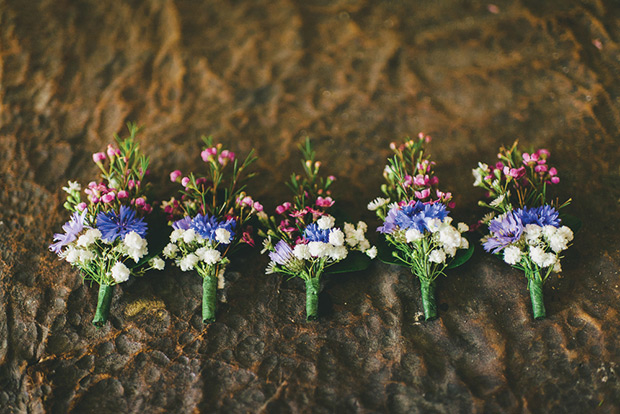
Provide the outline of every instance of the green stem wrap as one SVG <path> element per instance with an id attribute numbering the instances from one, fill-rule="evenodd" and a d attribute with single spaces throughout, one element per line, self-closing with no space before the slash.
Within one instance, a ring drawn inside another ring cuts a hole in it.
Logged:
<path id="1" fill-rule="evenodd" d="M 320 281 L 320 277 L 313 277 L 315 278 L 306 279 L 306 310 L 307 320 L 309 321 L 318 319 L 318 297 Z"/>
<path id="2" fill-rule="evenodd" d="M 429 281 L 425 279 L 420 278 L 421 286 L 422 303 L 426 322 L 427 321 L 437 319 L 437 308 L 435 298 L 435 285 L 434 281 Z"/>
<path id="3" fill-rule="evenodd" d="M 530 294 L 534 319 L 538 320 L 546 318 L 546 312 L 544 304 L 543 295 L 543 281 L 539 277 L 539 275 L 534 272 L 534 274 L 528 276 L 528 287 Z"/>
<path id="4" fill-rule="evenodd" d="M 203 323 L 207 324 L 215 322 L 216 299 L 217 279 L 217 273 L 215 270 L 206 274 L 202 275 L 203 279 L 202 308 L 202 313 Z"/>
<path id="5" fill-rule="evenodd" d="M 91 323 L 98 328 L 104 326 L 107 321 L 112 298 L 113 294 L 113 286 L 108 285 L 104 284 L 99 284 L 98 300 L 95 315 Z"/>

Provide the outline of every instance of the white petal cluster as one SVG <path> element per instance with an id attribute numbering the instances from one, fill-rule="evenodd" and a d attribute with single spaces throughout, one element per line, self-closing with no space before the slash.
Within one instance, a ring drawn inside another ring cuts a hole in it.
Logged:
<path id="1" fill-rule="evenodd" d="M 148 254 L 147 240 L 143 238 L 138 234 L 133 231 L 124 236 L 123 243 L 125 250 L 126 254 L 133 259 L 136 263 L 143 257 Z"/>
<path id="2" fill-rule="evenodd" d="M 232 239 L 232 235 L 229 230 L 222 228 L 218 228 L 215 232 L 215 242 L 204 238 L 193 229 L 175 229 L 170 236 L 170 241 L 163 250 L 162 255 L 169 259 L 175 259 L 175 264 L 183 271 L 188 271 L 205 265 L 210 266 L 215 266 L 219 264 L 226 264 L 227 260 L 217 248 L 218 245 L 226 245 L 231 243 Z"/>
<path id="3" fill-rule="evenodd" d="M 463 223 L 458 223 L 456 227 L 452 225 L 452 218 L 446 217 L 443 221 L 439 219 L 429 219 L 425 220 L 426 229 L 422 232 L 415 228 L 410 228 L 399 233 L 395 233 L 395 238 L 403 243 L 409 244 L 412 250 L 423 252 L 422 247 L 424 245 L 430 246 L 428 252 L 427 260 L 433 263 L 442 264 L 446 264 L 449 258 L 454 257 L 459 249 L 465 249 L 469 248 L 469 241 L 461 234 L 468 231 L 469 227 Z M 423 240 L 425 244 L 421 244 Z"/>
<path id="4" fill-rule="evenodd" d="M 504 249 L 503 254 L 504 261 L 512 266 L 518 264 L 524 259 L 529 260 L 541 268 L 551 268 L 555 272 L 561 272 L 560 253 L 567 249 L 574 236 L 572 231 L 568 226 L 557 227 L 549 225 L 541 226 L 534 224 L 528 224 L 524 227 L 521 239 Z"/>
<path id="5" fill-rule="evenodd" d="M 365 234 L 367 230 L 367 225 L 364 221 L 359 221 L 356 226 L 350 223 L 345 223 L 344 228 L 345 240 L 348 246 L 364 252 L 365 252 L 372 247 L 369 242 L 366 238 Z"/>
<path id="6" fill-rule="evenodd" d="M 335 224 L 335 218 L 329 215 L 325 215 L 318 219 L 317 222 L 319 229 L 324 230 L 333 228 Z"/>
<path id="7" fill-rule="evenodd" d="M 101 239 L 101 234 L 100 230 L 96 229 L 88 229 L 85 233 L 80 236 L 77 241 L 77 246 L 86 248 L 87 247 Z"/>
<path id="8" fill-rule="evenodd" d="M 159 270 L 163 270 L 165 266 L 165 264 L 164 260 L 159 257 L 155 257 L 149 261 L 150 266 L 154 269 Z"/>
<path id="9" fill-rule="evenodd" d="M 112 278 L 118 283 L 121 283 L 126 281 L 129 279 L 130 271 L 124 263 L 120 262 L 116 262 L 110 270 Z"/>
<path id="10" fill-rule="evenodd" d="M 368 203 L 367 209 L 371 211 L 375 211 L 389 203 L 390 200 L 385 198 L 384 198 L 379 197 L 374 200 Z"/>

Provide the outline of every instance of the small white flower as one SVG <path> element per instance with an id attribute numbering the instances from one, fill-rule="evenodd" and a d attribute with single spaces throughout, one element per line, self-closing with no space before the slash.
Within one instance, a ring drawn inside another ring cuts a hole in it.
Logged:
<path id="1" fill-rule="evenodd" d="M 426 218 L 425 221 L 426 226 L 432 234 L 438 231 L 441 225 L 441 220 L 434 218 L 430 219 Z"/>
<path id="2" fill-rule="evenodd" d="M 406 231 L 405 236 L 407 243 L 410 243 L 418 241 L 422 239 L 423 237 L 423 233 L 422 233 L 416 229 L 412 228 L 411 228 Z"/>
<path id="3" fill-rule="evenodd" d="M 191 243 L 192 242 L 196 239 L 196 232 L 192 229 L 187 229 L 183 234 L 183 241 L 187 244 Z"/>
<path id="4" fill-rule="evenodd" d="M 216 241 L 223 244 L 230 244 L 231 234 L 227 229 L 222 228 L 219 228 L 215 231 Z"/>
<path id="5" fill-rule="evenodd" d="M 496 215 L 495 212 L 489 212 L 491 213 L 487 213 L 481 220 L 482 223 L 485 224 L 489 223 L 490 221 L 494 219 Z"/>
<path id="6" fill-rule="evenodd" d="M 562 269 L 561 264 L 559 258 L 555 263 L 553 268 L 553 272 L 557 273 L 561 273 L 562 271 Z"/>
<path id="7" fill-rule="evenodd" d="M 87 247 L 101 238 L 101 234 L 100 230 L 96 229 L 89 229 L 82 235 L 78 238 L 77 245 L 81 247 Z"/>
<path id="8" fill-rule="evenodd" d="M 548 267 L 555 264 L 556 260 L 556 255 L 552 253 L 546 253 L 544 249 L 538 246 L 530 246 L 530 257 L 534 263 L 543 268 Z"/>
<path id="9" fill-rule="evenodd" d="M 74 181 L 68 181 L 68 186 L 66 187 L 62 187 L 62 190 L 70 194 L 73 192 L 77 192 L 81 191 L 81 186 L 78 182 Z"/>
<path id="10" fill-rule="evenodd" d="M 360 241 L 358 247 L 360 251 L 364 251 L 369 249 L 371 247 L 369 242 L 368 240 L 364 238 L 364 239 Z"/>
<path id="11" fill-rule="evenodd" d="M 317 222 L 319 229 L 323 230 L 330 229 L 334 226 L 335 222 L 335 218 L 329 215 L 325 215 L 318 219 Z"/>
<path id="12" fill-rule="evenodd" d="M 302 260 L 307 260 L 311 258 L 310 252 L 307 244 L 297 244 L 293 249 L 293 254 L 297 259 Z"/>
<path id="13" fill-rule="evenodd" d="M 180 239 L 182 238 L 185 231 L 186 230 L 180 229 L 176 229 L 174 230 L 173 230 L 170 236 L 170 238 L 171 242 L 175 243 Z"/>
<path id="14" fill-rule="evenodd" d="M 177 245 L 173 243 L 168 243 L 163 250 L 163 254 L 166 258 L 170 259 L 175 257 L 178 250 L 178 246 Z"/>
<path id="15" fill-rule="evenodd" d="M 188 271 L 192 269 L 196 265 L 199 260 L 198 256 L 193 253 L 191 253 L 181 259 L 178 263 L 179 266 L 182 271 Z"/>
<path id="16" fill-rule="evenodd" d="M 213 265 L 217 263 L 218 263 L 221 257 L 221 253 L 218 250 L 214 249 L 208 249 L 203 255 L 202 261 L 203 259 L 206 264 Z"/>
<path id="17" fill-rule="evenodd" d="M 446 255 L 444 251 L 440 249 L 434 249 L 429 255 L 428 260 L 431 262 L 437 263 L 441 263 L 445 262 L 446 256 Z"/>
<path id="18" fill-rule="evenodd" d="M 574 237 L 573 231 L 567 226 L 563 226 L 558 229 L 558 233 L 568 242 L 572 241 Z"/>
<path id="19" fill-rule="evenodd" d="M 457 226 L 458 231 L 461 233 L 467 232 L 469 230 L 469 226 L 467 224 L 460 222 Z"/>
<path id="20" fill-rule="evenodd" d="M 260 253 L 263 254 L 273 249 L 272 241 L 271 240 L 271 236 L 268 236 L 267 238 L 263 240 L 263 248 Z"/>
<path id="21" fill-rule="evenodd" d="M 551 225 L 546 225 L 542 228 L 542 232 L 545 238 L 549 239 L 550 238 L 556 234 L 558 230 L 557 228 Z"/>
<path id="22" fill-rule="evenodd" d="M 139 250 L 143 248 L 147 245 L 147 241 L 140 236 L 139 234 L 133 231 L 127 234 L 126 234 L 123 241 L 125 245 L 128 249 L 134 249 Z"/>
<path id="23" fill-rule="evenodd" d="M 86 263 L 94 259 L 96 255 L 92 252 L 93 251 L 80 249 L 79 251 L 78 249 L 79 255 L 79 262 L 84 263 Z"/>
<path id="24" fill-rule="evenodd" d="M 335 246 L 343 246 L 345 239 L 344 233 L 339 229 L 333 229 L 329 234 L 329 243 L 333 244 Z"/>
<path id="25" fill-rule="evenodd" d="M 347 256 L 348 252 L 345 246 L 338 246 L 334 247 L 328 248 L 327 255 L 328 253 L 329 257 L 335 261 L 339 261 L 345 259 Z"/>
<path id="26" fill-rule="evenodd" d="M 461 239 L 462 237 L 460 232 L 455 228 L 449 225 L 442 225 L 438 231 L 439 237 L 439 242 L 446 247 L 452 249 L 452 248 L 457 249 L 461 244 Z"/>
<path id="27" fill-rule="evenodd" d="M 151 267 L 157 270 L 163 270 L 165 266 L 165 264 L 164 260 L 158 257 L 153 257 L 155 258 L 151 259 L 149 263 Z"/>
<path id="28" fill-rule="evenodd" d="M 504 260 L 506 263 L 510 265 L 514 265 L 520 262 L 522 257 L 522 253 L 520 249 L 518 247 L 514 246 L 509 246 L 504 249 Z"/>
<path id="29" fill-rule="evenodd" d="M 366 232 L 368 227 L 366 223 L 362 221 L 358 221 L 357 226 L 357 230 L 360 232 L 364 233 Z"/>
<path id="30" fill-rule="evenodd" d="M 275 269 L 276 263 L 272 261 L 270 261 L 265 271 L 266 274 L 273 274 L 275 273 Z"/>
<path id="31" fill-rule="evenodd" d="M 374 259 L 377 255 L 377 250 L 376 246 L 374 246 L 369 249 L 366 250 L 365 253 L 366 254 L 372 259 Z"/>
<path id="32" fill-rule="evenodd" d="M 327 244 L 319 241 L 313 241 L 309 243 L 308 242 L 308 247 L 310 255 L 313 257 L 321 257 L 325 256 L 327 249 Z"/>
<path id="33" fill-rule="evenodd" d="M 540 242 L 540 238 L 542 234 L 542 229 L 539 225 L 533 224 L 527 224 L 524 229 L 524 233 L 526 242 L 530 245 L 535 245 Z"/>
<path id="34" fill-rule="evenodd" d="M 79 251 L 72 246 L 69 246 L 65 252 L 64 254 L 65 256 L 65 260 L 70 263 L 72 264 L 78 261 L 79 259 Z"/>
<path id="35" fill-rule="evenodd" d="M 374 200 L 368 203 L 367 207 L 369 211 L 374 211 L 385 205 L 389 203 L 390 200 L 385 198 L 384 198 L 379 197 Z"/>
<path id="36" fill-rule="evenodd" d="M 560 232 L 556 232 L 556 234 L 555 234 L 548 239 L 550 248 L 556 253 L 558 253 L 568 248 L 568 240 L 565 238 L 563 236 Z"/>
<path id="37" fill-rule="evenodd" d="M 129 278 L 130 272 L 128 268 L 121 262 L 116 262 L 112 268 L 111 269 L 111 275 L 114 280 L 118 283 L 126 282 Z"/>
<path id="38" fill-rule="evenodd" d="M 461 241 L 459 248 L 464 249 L 468 249 L 469 247 L 469 242 L 467 238 L 463 237 L 462 236 Z"/>
<path id="39" fill-rule="evenodd" d="M 484 176 L 481 170 L 477 168 L 472 170 L 472 173 L 475 179 L 474 186 L 478 186 L 481 184 L 482 184 Z"/>
<path id="40" fill-rule="evenodd" d="M 506 196 L 507 193 L 502 193 L 502 194 L 492 201 L 490 202 L 490 206 L 495 207 L 499 206 L 504 200 Z"/>

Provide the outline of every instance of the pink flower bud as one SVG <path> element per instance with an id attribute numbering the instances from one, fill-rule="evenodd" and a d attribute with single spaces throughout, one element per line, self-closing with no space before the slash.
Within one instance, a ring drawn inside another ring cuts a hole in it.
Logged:
<path id="1" fill-rule="evenodd" d="M 136 206 L 141 207 L 145 206 L 146 202 L 144 198 L 140 197 L 142 198 L 139 198 L 135 199 L 135 204 Z"/>
<path id="2" fill-rule="evenodd" d="M 253 207 L 255 211 L 260 212 L 264 211 L 263 210 L 263 206 L 257 201 L 253 203 Z"/>
<path id="3" fill-rule="evenodd" d="M 558 184 L 560 182 L 560 178 L 556 176 L 554 176 L 551 178 L 551 182 L 554 184 Z"/>
<path id="4" fill-rule="evenodd" d="M 330 175 L 327 177 L 329 181 L 335 181 L 336 179 L 337 178 L 333 175 Z"/>
<path id="5" fill-rule="evenodd" d="M 181 181 L 181 185 L 182 183 L 183 187 L 187 187 L 188 183 L 189 185 L 190 179 L 187 177 L 183 177 Z"/>
<path id="6" fill-rule="evenodd" d="M 172 182 L 176 182 L 177 180 L 182 174 L 180 170 L 176 170 L 170 173 L 170 181 Z"/>
<path id="7" fill-rule="evenodd" d="M 553 167 L 549 169 L 549 174 L 552 176 L 556 176 L 557 174 L 557 169 L 554 167 Z"/>
<path id="8" fill-rule="evenodd" d="M 124 199 L 129 197 L 129 194 L 124 190 L 120 190 L 118 193 L 117 198 L 120 199 Z"/>
<path id="9" fill-rule="evenodd" d="M 102 196 L 101 199 L 104 203 L 108 203 L 112 202 L 115 198 L 115 194 L 113 191 Z"/>
<path id="10" fill-rule="evenodd" d="M 276 213 L 278 214 L 282 214 L 290 209 L 292 205 L 290 202 L 286 202 L 281 205 L 276 207 Z"/>
<path id="11" fill-rule="evenodd" d="M 117 151 L 113 146 L 109 144 L 106 151 L 109 158 L 113 158 L 117 155 Z"/>
<path id="12" fill-rule="evenodd" d="M 107 158 L 104 152 L 97 152 L 92 155 L 93 161 L 96 163 L 100 163 Z"/>
<path id="13" fill-rule="evenodd" d="M 76 207 L 78 211 L 83 211 L 87 208 L 87 204 L 84 202 L 80 202 L 82 203 L 79 203 Z"/>
<path id="14" fill-rule="evenodd" d="M 216 147 L 212 147 L 204 150 L 201 153 L 201 158 L 202 158 L 204 162 L 210 161 L 217 153 L 217 149 Z"/>

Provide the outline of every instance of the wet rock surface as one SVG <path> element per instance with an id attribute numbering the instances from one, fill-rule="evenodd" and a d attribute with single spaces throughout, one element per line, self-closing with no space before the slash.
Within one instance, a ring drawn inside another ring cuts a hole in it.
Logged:
<path id="1" fill-rule="evenodd" d="M 614 2 L 481 2 L 261 1 L 207 2 L 181 1 L 77 2 L 0 0 L 0 412 L 115 412 L 336 412 L 453 413 L 457 412 L 614 413 L 620 405 L 619 290 L 620 111 L 620 10 Z M 260 157 L 252 193 L 271 209 L 288 194 L 283 182 L 298 163 L 297 144 L 310 135 L 326 172 L 338 176 L 334 191 L 350 216 L 376 224 L 364 205 L 377 195 L 389 142 L 424 130 L 435 138 L 430 146 L 443 187 L 456 193 L 456 218 L 472 222 L 481 215 L 469 171 L 481 160 L 491 162 L 499 146 L 519 138 L 524 145 L 548 148 L 563 180 L 556 193 L 560 199 L 574 198 L 569 212 L 582 218 L 584 226 L 566 255 L 563 274 L 544 285 L 548 319 L 533 322 L 524 276 L 478 250 L 473 259 L 438 282 L 439 320 L 423 323 L 418 284 L 405 269 L 375 263 L 365 272 L 330 277 L 321 296 L 322 315 L 319 323 L 305 323 L 303 284 L 263 273 L 267 260 L 254 251 L 236 257 L 218 308 L 218 321 L 204 329 L 199 315 L 201 283 L 198 276 L 171 268 L 115 288 L 109 324 L 98 330 L 91 325 L 98 289 L 83 285 L 78 274 L 46 249 L 67 217 L 60 188 L 70 178 L 87 184 L 97 173 L 89 154 L 104 147 L 128 120 L 144 125 L 142 147 L 151 157 L 155 196 L 168 197 L 174 189 L 166 174 L 179 166 L 184 171 L 200 169 L 199 136 L 211 134 L 242 155 L 254 147 Z"/>

